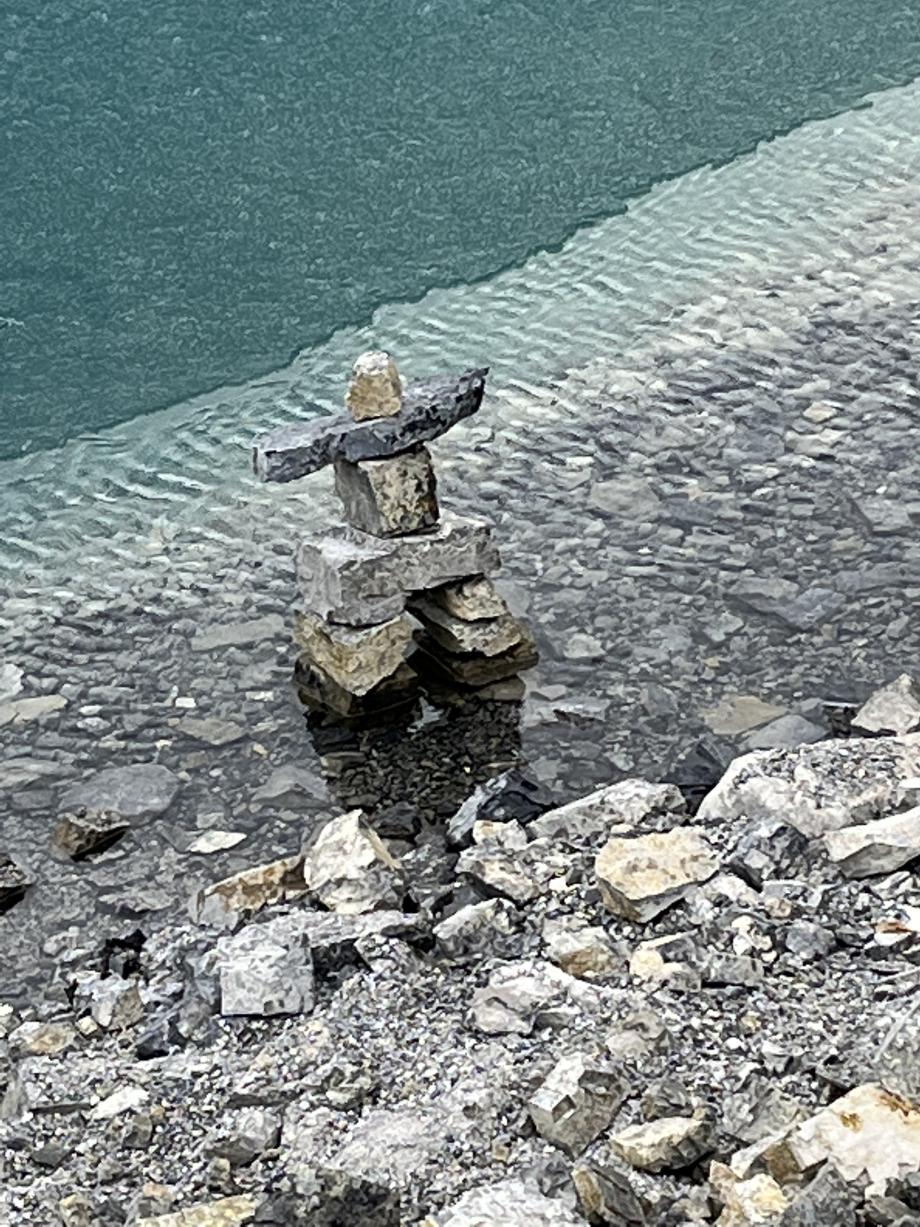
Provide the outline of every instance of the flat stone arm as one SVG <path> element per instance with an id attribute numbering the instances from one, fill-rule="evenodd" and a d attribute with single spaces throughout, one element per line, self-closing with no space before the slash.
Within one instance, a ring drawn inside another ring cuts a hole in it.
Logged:
<path id="1" fill-rule="evenodd" d="M 401 411 L 391 416 L 354 421 L 348 415 L 327 416 L 285 426 L 256 439 L 253 444 L 253 464 L 255 472 L 265 481 L 288 482 L 316 471 L 341 458 L 354 462 L 362 460 L 388 457 L 440 436 L 458 422 L 476 412 L 481 405 L 488 368 L 469 370 L 460 376 L 434 376 L 415 380 L 405 389 Z"/>

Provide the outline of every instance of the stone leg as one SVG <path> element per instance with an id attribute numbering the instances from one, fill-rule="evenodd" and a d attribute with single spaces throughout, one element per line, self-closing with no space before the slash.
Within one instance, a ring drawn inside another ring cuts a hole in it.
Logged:
<path id="1" fill-rule="evenodd" d="M 421 531 L 436 524 L 439 517 L 435 475 L 427 448 L 421 446 L 393 457 L 352 462 L 341 458 L 335 461 L 335 487 L 344 507 L 347 521 L 355 529 L 380 537 L 390 537 Z"/>
<path id="2" fill-rule="evenodd" d="M 407 648 L 412 638 L 412 628 L 405 617 L 394 618 L 380 624 L 361 627 L 344 626 L 329 622 L 312 613 L 298 613 L 295 622 L 295 640 L 308 661 L 350 694 L 361 697 L 395 673 L 403 662 Z"/>

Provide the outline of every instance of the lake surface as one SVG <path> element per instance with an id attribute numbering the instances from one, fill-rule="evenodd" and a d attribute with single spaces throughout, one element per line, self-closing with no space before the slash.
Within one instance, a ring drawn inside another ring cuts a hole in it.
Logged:
<path id="1" fill-rule="evenodd" d="M 849 108 L 866 93 L 911 80 L 920 70 L 919 4 L 902 0 L 617 0 L 530 0 L 367 0 L 358 6 L 341 3 L 101 4 L 94 0 L 6 6 L 0 17 L 0 126 L 4 134 L 0 214 L 0 458 L 20 456 L 132 418 L 140 412 L 272 369 L 346 325 L 364 323 L 381 304 L 417 299 L 433 287 L 475 282 L 560 243 L 586 222 L 611 215 L 650 185 L 711 161 L 724 162 L 807 119 Z"/>

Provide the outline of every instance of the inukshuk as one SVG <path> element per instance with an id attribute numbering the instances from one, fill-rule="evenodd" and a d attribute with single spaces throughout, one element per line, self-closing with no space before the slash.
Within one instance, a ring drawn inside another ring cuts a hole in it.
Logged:
<path id="1" fill-rule="evenodd" d="M 527 627 L 513 615 L 489 578 L 500 566 L 487 521 L 439 511 L 436 476 L 426 444 L 481 407 L 487 370 L 471 370 L 459 377 L 420 378 L 405 387 L 390 355 L 374 350 L 358 357 L 345 395 L 349 416 L 319 417 L 280 428 L 254 441 L 254 468 L 264 481 L 290 482 L 333 464 L 336 490 L 344 507 L 347 526 L 303 538 L 297 553 L 297 573 L 304 606 L 296 618 L 295 639 L 301 651 L 299 663 L 308 698 L 346 716 L 394 703 L 418 679 L 414 665 L 434 668 L 456 685 L 475 689 L 512 676 L 537 662 L 536 648 Z"/>

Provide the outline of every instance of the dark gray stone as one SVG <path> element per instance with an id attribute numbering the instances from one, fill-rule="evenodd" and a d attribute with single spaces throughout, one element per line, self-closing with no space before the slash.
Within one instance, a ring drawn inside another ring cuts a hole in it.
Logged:
<path id="1" fill-rule="evenodd" d="M 89 779 L 70 788 L 62 798 L 61 807 L 63 811 L 93 810 L 110 812 L 128 819 L 158 815 L 168 809 L 179 790 L 180 782 L 177 776 L 163 765 L 146 763 L 104 769 Z"/>
<path id="2" fill-rule="evenodd" d="M 256 474 L 266 481 L 287 482 L 317 471 L 339 458 L 354 462 L 391 456 L 438 437 L 458 422 L 476 412 L 481 405 L 488 369 L 469 370 L 460 376 L 436 376 L 415 380 L 405 390 L 402 410 L 389 417 L 355 421 L 345 416 L 319 416 L 283 427 L 255 440 L 253 446 L 253 463 Z"/>

